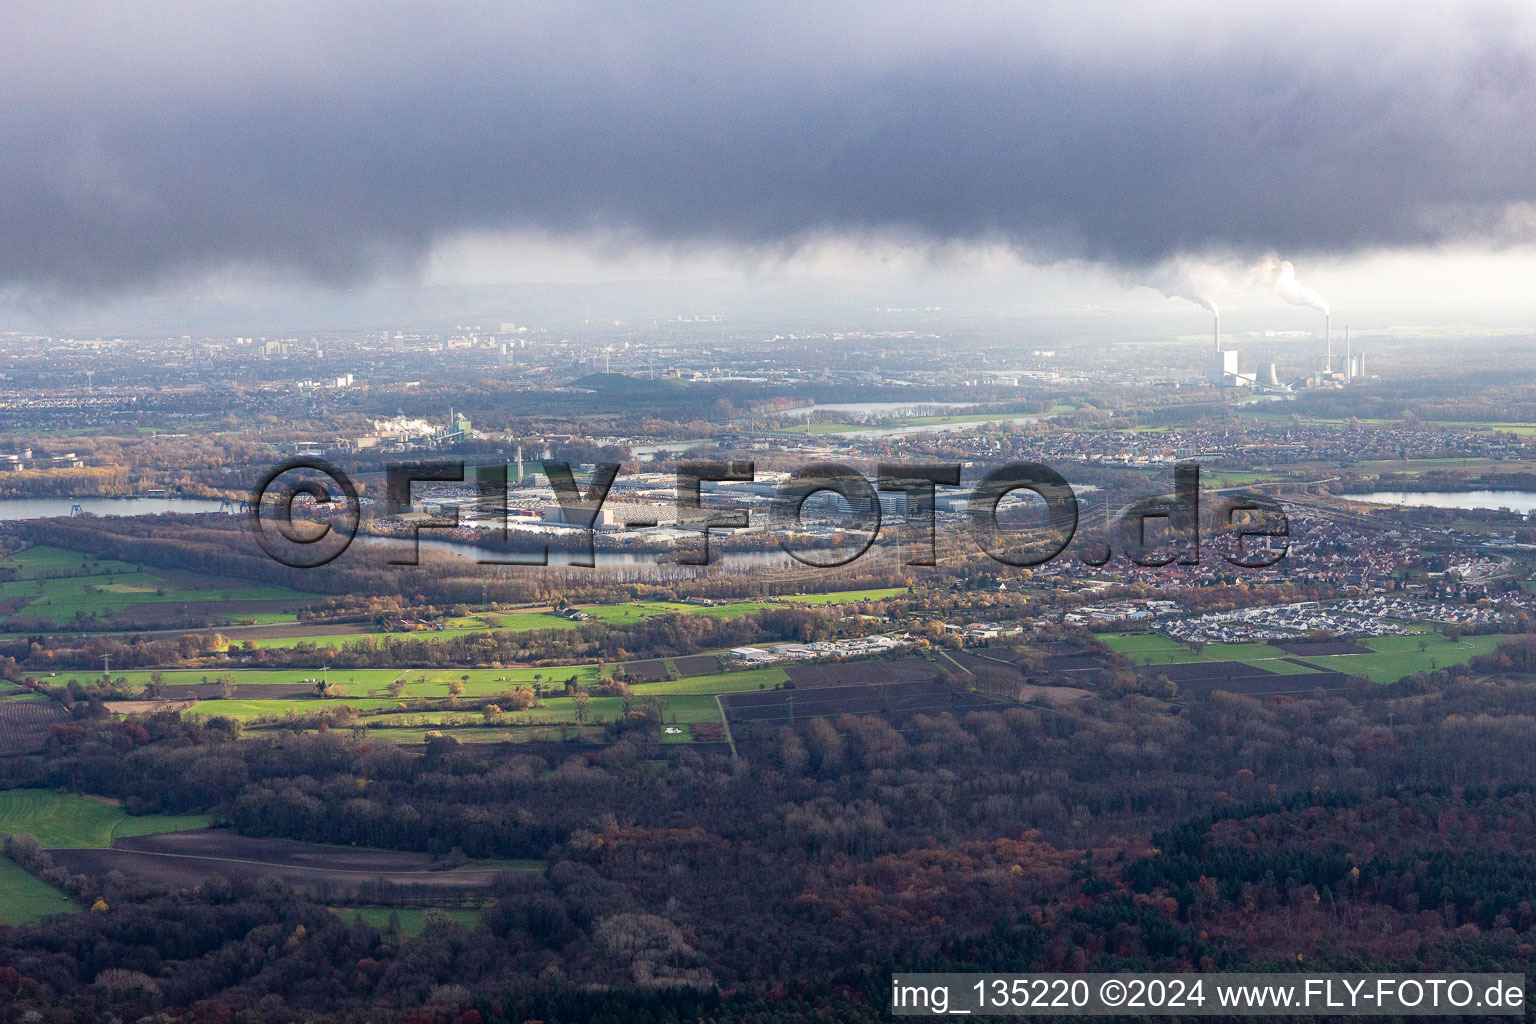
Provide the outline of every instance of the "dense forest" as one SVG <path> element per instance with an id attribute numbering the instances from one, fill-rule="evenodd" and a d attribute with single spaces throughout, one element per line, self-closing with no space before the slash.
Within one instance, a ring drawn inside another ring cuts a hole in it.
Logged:
<path id="1" fill-rule="evenodd" d="M 738 758 L 659 746 L 654 730 L 633 730 L 605 749 L 562 753 L 434 740 L 421 754 L 349 734 L 272 733 L 256 740 L 170 712 L 124 723 L 80 712 L 43 753 L 0 765 L 4 786 L 61 788 L 122 799 L 131 813 L 207 811 L 237 833 L 481 858 L 540 858 L 543 870 L 501 875 L 478 927 L 436 918 L 416 937 L 335 915 L 273 878 L 171 889 L 115 873 L 89 878 L 34 863 L 100 909 L 0 932 L 0 1021 L 108 1019 L 315 1021 L 878 1020 L 886 971 L 945 966 L 1023 970 L 1387 968 L 1522 970 L 1536 942 L 1536 694 L 1528 679 L 1536 646 L 1514 641 L 1478 667 L 1504 676 L 1479 683 L 1463 672 L 1431 674 L 1369 691 L 1263 700 L 1219 693 L 1182 707 L 1139 695 L 1093 697 L 1070 706 L 918 716 L 897 725 L 872 715 L 740 730 Z"/>

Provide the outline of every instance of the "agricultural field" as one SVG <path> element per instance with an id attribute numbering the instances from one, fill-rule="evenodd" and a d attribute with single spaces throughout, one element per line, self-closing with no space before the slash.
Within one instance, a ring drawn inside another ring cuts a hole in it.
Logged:
<path id="1" fill-rule="evenodd" d="M 114 802 L 105 799 L 44 790 L 22 789 L 0 791 L 0 834 L 33 834 L 45 849 L 108 847 L 117 838 L 208 828 L 210 821 L 205 815 L 159 815 L 131 816 Z"/>
<path id="2" fill-rule="evenodd" d="M 141 605 L 236 604 L 228 616 L 238 618 L 241 611 L 270 612 L 281 610 L 268 607 L 239 609 L 239 602 L 305 602 L 313 596 L 273 586 L 246 586 L 239 582 L 155 569 L 53 548 L 30 548 L 12 557 L 0 560 L 0 599 L 10 616 L 44 620 L 56 626 L 89 620 L 109 620 Z M 147 613 L 151 620 L 158 614 L 173 614 L 174 609 Z"/>
<path id="3" fill-rule="evenodd" d="M 1187 665 L 1202 663 L 1243 663 L 1279 674 L 1334 672 L 1363 677 L 1379 683 L 1391 683 L 1417 672 L 1468 662 L 1474 657 L 1492 652 L 1506 635 L 1469 636 L 1455 641 L 1429 632 L 1408 636 L 1369 638 L 1349 642 L 1349 646 L 1363 649 L 1356 653 L 1305 654 L 1303 648 L 1294 653 L 1269 644 L 1207 644 L 1197 652 L 1158 634 L 1110 634 L 1099 637 L 1107 646 L 1131 660 L 1136 666 Z"/>
<path id="4" fill-rule="evenodd" d="M 789 677 L 785 669 L 777 666 L 681 678 L 676 680 L 640 684 L 632 687 L 636 696 L 679 694 L 714 694 L 773 688 L 787 681 Z"/>
<path id="5" fill-rule="evenodd" d="M 0 835 L 32 834 L 48 850 L 77 850 L 106 848 L 118 839 L 176 831 L 205 829 L 211 821 L 204 815 L 167 816 L 129 816 L 119 805 L 106 799 L 44 790 L 0 790 Z M 4 856 L 0 856 L 0 924 L 20 924 L 54 913 L 77 912 L 82 908 L 66 895 L 43 882 Z"/>
<path id="6" fill-rule="evenodd" d="M 715 605 L 702 605 L 677 602 L 645 601 L 636 601 L 620 604 L 591 606 L 580 609 L 592 619 L 618 625 L 631 625 L 652 617 L 677 614 L 696 614 L 730 619 L 762 611 L 768 605 L 759 601 L 746 601 Z"/>
<path id="7" fill-rule="evenodd" d="M 322 672 L 317 668 L 297 669 L 210 669 L 166 670 L 159 673 L 162 685 L 168 688 L 216 684 L 219 679 L 227 678 L 237 686 L 292 686 L 312 689 Z M 384 686 L 402 673 L 395 669 L 348 669 L 331 670 L 325 674 L 332 685 L 363 687 Z M 148 684 L 155 673 L 149 670 L 113 671 L 114 678 L 125 678 L 129 686 L 142 687 Z M 59 679 L 66 678 L 61 672 Z"/>
<path id="8" fill-rule="evenodd" d="M 263 630 L 247 639 L 251 646 L 261 649 L 289 649 L 304 645 L 337 648 L 368 638 L 381 647 L 392 640 L 444 640 L 491 631 L 524 632 L 554 629 L 574 629 L 583 623 L 549 611 L 485 612 L 446 621 L 442 628 L 410 631 L 391 631 L 376 627 L 343 629 L 330 633 L 317 634 L 306 628 L 286 635 L 282 630 Z M 580 609 L 590 621 L 622 626 L 636 624 L 650 618 L 667 615 L 703 615 L 730 619 L 757 612 L 768 606 L 764 602 L 745 601 L 716 605 L 705 605 L 659 601 L 635 601 L 618 604 L 589 606 Z M 905 592 L 904 587 L 888 590 L 855 591 L 784 599 L 811 604 L 833 604 L 864 600 L 876 600 Z"/>
<path id="9" fill-rule="evenodd" d="M 563 616 L 548 612 L 499 612 L 497 613 L 486 613 L 479 616 L 490 628 L 503 629 L 514 632 L 525 632 L 548 629 L 574 629 L 578 623 Z"/>
<path id="10" fill-rule="evenodd" d="M 381 730 L 384 735 L 402 742 L 421 742 L 421 736 L 408 734 L 449 728 L 466 741 L 522 739 L 507 732 L 553 726 L 597 726 L 615 721 L 623 715 L 626 700 L 634 703 L 651 697 L 663 703 L 662 719 L 669 724 L 721 721 L 715 695 L 777 689 L 790 679 L 785 669 L 777 666 L 631 684 L 631 697 L 590 696 L 584 705 L 564 693 L 564 681 L 575 676 L 585 687 L 598 681 L 599 669 L 594 664 L 533 669 L 412 669 L 382 672 L 349 688 L 343 672 L 331 673 L 332 697 L 320 698 L 309 690 L 314 685 L 290 671 L 269 673 L 253 670 L 236 674 L 237 689 L 257 689 L 279 677 L 303 684 L 296 695 L 287 696 L 199 700 L 189 710 L 198 715 L 230 717 L 245 722 L 274 721 L 346 708 L 360 712 L 359 727 Z M 420 710 L 409 708 L 409 701 L 419 698 L 441 701 L 450 697 L 449 684 L 458 682 L 465 698 L 490 698 L 514 688 L 539 686 L 544 693 L 536 707 L 520 710 L 502 705 L 502 715 L 491 723 L 479 708 Z M 403 688 L 400 697 L 386 695 L 387 681 L 398 678 Z M 167 696 L 176 696 L 167 677 Z M 470 735 L 479 729 L 487 735 Z"/>
<path id="11" fill-rule="evenodd" d="M 953 688 L 946 682 L 936 679 L 900 679 L 891 681 L 865 682 L 844 682 L 789 690 L 728 694 L 720 698 L 733 730 L 750 722 L 773 728 L 811 717 L 834 717 L 845 714 L 860 715 L 879 715 L 898 729 L 906 728 L 915 716 L 960 715 L 975 711 L 1005 709 L 1010 703 Z"/>
<path id="12" fill-rule="evenodd" d="M 907 594 L 909 590 L 905 587 L 842 591 L 825 593 L 788 596 L 780 599 L 792 603 L 810 605 L 834 605 L 864 601 L 878 601 Z"/>
<path id="13" fill-rule="evenodd" d="M 1359 642 L 1373 651 L 1369 654 L 1342 654 L 1324 657 L 1308 657 L 1301 659 L 1315 666 L 1362 676 L 1380 683 L 1394 682 L 1409 675 L 1455 664 L 1465 664 L 1474 657 L 1492 652 L 1508 636 L 1492 634 L 1465 637 L 1457 642 L 1432 633 L 1419 636 L 1369 638 Z"/>
<path id="14" fill-rule="evenodd" d="M 464 616 L 443 621 L 441 629 L 406 630 L 388 630 L 373 628 L 317 635 L 297 634 L 289 636 L 263 636 L 249 640 L 252 647 L 260 649 L 285 649 L 297 647 L 301 644 L 336 648 L 370 638 L 377 646 L 382 646 L 389 640 L 446 640 L 486 632 L 492 628 L 484 616 Z M 557 616 L 525 616 L 525 618 L 541 617 L 568 625 L 575 625 Z M 527 628 L 560 628 L 547 625 Z"/>
<path id="15" fill-rule="evenodd" d="M 1228 644 L 1207 644 L 1198 652 L 1158 634 L 1112 634 L 1099 637 L 1111 650 L 1124 656 L 1137 666 L 1210 662 L 1242 662 L 1261 666 L 1271 672 L 1283 674 L 1306 673 L 1313 669 L 1288 660 L 1294 656 L 1278 647 L 1262 643 Z"/>
<path id="16" fill-rule="evenodd" d="M 464 669 L 453 668 L 431 669 L 407 669 L 400 673 L 405 681 L 404 696 L 443 699 L 449 695 L 449 684 L 457 680 L 463 687 L 463 697 L 481 697 L 495 695 L 514 688 L 539 686 L 545 690 L 562 690 L 566 681 L 574 677 L 583 684 L 595 682 L 599 675 L 599 667 L 593 664 L 538 668 Z"/>
<path id="17" fill-rule="evenodd" d="M 585 722 L 578 722 L 580 703 L 569 697 L 547 697 L 536 706 L 525 710 L 505 710 L 502 727 L 517 727 L 589 724 L 600 725 L 619 720 L 624 714 L 626 702 L 633 706 L 640 700 L 652 696 L 662 703 L 662 719 L 664 723 L 718 722 L 720 718 L 718 706 L 713 693 L 662 694 L 648 691 L 643 695 L 628 697 L 593 697 L 586 703 Z M 484 724 L 484 716 L 477 710 L 467 709 L 463 711 L 402 711 L 365 718 L 359 723 L 380 729 L 392 725 L 446 728 Z"/>
<path id="18" fill-rule="evenodd" d="M 0 697 L 0 754 L 24 753 L 41 749 L 46 743 L 52 726 L 69 722 L 69 714 L 58 703 L 36 694 L 10 689 Z"/>
<path id="19" fill-rule="evenodd" d="M 28 923 L 52 914 L 80 912 L 83 908 L 66 894 L 42 881 L 6 857 L 0 854 L 0 924 L 12 925 Z"/>
<path id="20" fill-rule="evenodd" d="M 118 838 L 110 848 L 82 848 L 53 851 L 53 859 L 71 870 L 96 876 L 115 870 L 170 885 L 194 885 L 216 875 L 253 880 L 265 876 L 274 876 L 297 888 L 315 891 L 322 889 L 356 898 L 357 890 L 383 882 L 406 889 L 452 893 L 483 890 L 503 871 L 542 869 L 542 861 L 471 861 L 447 870 L 429 854 L 249 837 L 207 829 L 199 831 Z"/>

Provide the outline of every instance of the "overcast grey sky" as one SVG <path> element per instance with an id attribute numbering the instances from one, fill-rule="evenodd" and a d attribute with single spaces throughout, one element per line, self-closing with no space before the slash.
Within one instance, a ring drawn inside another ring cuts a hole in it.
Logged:
<path id="1" fill-rule="evenodd" d="M 35 304 L 142 295 L 212 280 L 229 289 L 248 281 L 345 287 L 384 278 L 446 282 L 783 271 L 881 273 L 893 266 L 1068 265 L 1074 280 L 1164 286 L 1193 266 L 1220 265 L 1217 290 L 1262 291 L 1244 270 L 1277 252 L 1312 286 L 1441 297 L 1452 307 L 1510 283 L 1510 303 L 1528 302 L 1536 213 L 1536 9 L 1530 3 L 950 3 L 566 4 L 57 3 L 0 7 L 0 290 Z"/>

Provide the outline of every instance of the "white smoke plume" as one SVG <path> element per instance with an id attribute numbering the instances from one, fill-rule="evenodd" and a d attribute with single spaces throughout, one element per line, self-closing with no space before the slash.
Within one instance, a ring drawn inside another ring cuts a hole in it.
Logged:
<path id="1" fill-rule="evenodd" d="M 393 418 L 372 421 L 372 425 L 376 434 L 383 435 L 406 435 L 410 436 L 429 435 L 434 433 L 436 428 L 430 423 L 421 419 L 398 416 Z"/>
<path id="2" fill-rule="evenodd" d="M 1155 289 L 1168 298 L 1181 298 L 1194 303 L 1216 314 L 1220 314 L 1216 299 L 1227 287 L 1228 275 L 1224 269 L 1210 262 L 1186 257 L 1175 257 L 1158 265 L 1144 278 L 1137 282 Z"/>
<path id="3" fill-rule="evenodd" d="M 1289 261 L 1280 259 L 1272 254 L 1254 269 L 1253 276 L 1260 282 L 1273 288 L 1275 294 L 1284 301 L 1293 305 L 1306 306 L 1328 314 L 1330 310 L 1329 305 L 1317 291 L 1300 283 L 1297 279 L 1294 265 Z"/>

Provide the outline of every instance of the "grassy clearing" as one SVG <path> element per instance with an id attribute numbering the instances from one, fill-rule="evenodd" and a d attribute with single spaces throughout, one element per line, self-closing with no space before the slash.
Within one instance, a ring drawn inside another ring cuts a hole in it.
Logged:
<path id="1" fill-rule="evenodd" d="M 526 710 L 507 711 L 500 726 L 483 726 L 492 731 L 556 725 L 601 725 L 616 721 L 625 713 L 626 697 L 593 697 L 588 704 L 586 723 L 577 723 L 578 705 L 571 697 L 545 698 L 540 705 Z M 417 712 L 406 710 L 365 719 L 363 724 L 386 728 L 385 735 L 393 735 L 395 730 L 386 726 L 393 724 L 401 728 L 434 728 L 453 729 L 456 735 L 464 728 L 478 728 L 483 716 L 477 711 L 467 709 L 463 711 L 439 711 Z M 655 695 L 663 704 L 662 719 L 667 724 L 721 721 L 719 707 L 712 694 L 683 693 Z M 626 698 L 635 707 L 639 697 Z"/>
<path id="2" fill-rule="evenodd" d="M 45 619 L 59 626 L 80 616 L 106 616 L 142 603 L 190 603 L 259 600 L 306 600 L 310 596 L 279 587 L 221 586 L 218 580 L 208 579 L 206 587 L 190 587 L 174 583 L 141 566 L 52 548 L 31 548 L 12 558 L 0 560 L 0 569 L 10 569 L 16 577 L 0 583 L 0 599 L 31 598 L 16 615 Z"/>
<path id="3" fill-rule="evenodd" d="M 167 670 L 161 673 L 163 684 L 166 688 L 216 682 L 226 676 L 237 685 L 267 684 L 276 685 L 313 686 L 313 680 L 320 678 L 321 670 L 317 668 L 297 669 L 213 669 Z M 366 688 L 383 687 L 401 673 L 395 669 L 348 669 L 333 669 L 326 674 L 332 684 L 352 688 L 350 692 L 362 694 Z M 152 672 L 147 669 L 112 673 L 126 679 L 130 685 L 142 687 L 151 681 Z M 81 678 L 92 677 L 92 672 L 73 674 Z"/>
<path id="4" fill-rule="evenodd" d="M 481 615 L 482 619 L 491 627 L 514 632 L 527 632 L 548 629 L 573 629 L 579 624 L 562 616 L 547 612 L 512 612 Z"/>
<path id="5" fill-rule="evenodd" d="M 1241 661 L 1286 675 L 1315 670 L 1344 672 L 1382 683 L 1393 683 L 1411 674 L 1468 662 L 1471 658 L 1492 652 L 1506 635 L 1469 636 L 1455 642 L 1430 631 L 1413 635 L 1370 638 L 1356 641 L 1372 653 L 1311 656 L 1292 656 L 1267 644 L 1207 644 L 1199 654 L 1157 634 L 1120 634 L 1100 636 L 1107 646 L 1140 665 L 1178 664 L 1205 661 Z M 1308 667 L 1280 659 L 1294 657 Z"/>
<path id="6" fill-rule="evenodd" d="M 810 605 L 834 605 L 862 601 L 876 601 L 907 594 L 907 588 L 885 588 L 881 589 L 851 590 L 819 594 L 798 595 L 783 598 L 783 600 L 794 603 Z"/>
<path id="7" fill-rule="evenodd" d="M 289 649 L 305 644 L 321 647 L 340 648 L 347 644 L 370 640 L 377 647 L 385 647 L 389 641 L 419 640 L 440 641 L 487 632 L 491 627 L 479 616 L 467 616 L 446 621 L 442 629 L 407 631 L 388 631 L 381 629 L 372 629 L 362 632 L 301 636 L 262 638 L 249 641 L 257 649 Z"/>
<path id="8" fill-rule="evenodd" d="M 35 789 L 0 791 L 0 833 L 9 834 L 29 833 L 35 836 L 44 848 L 105 848 L 116 838 L 204 828 L 210 826 L 210 818 L 202 815 L 169 816 L 165 815 L 131 817 L 118 805 L 104 799 Z"/>
<path id="9" fill-rule="evenodd" d="M 554 629 L 573 629 L 582 624 L 551 612 L 486 613 L 449 622 L 444 629 L 409 632 L 389 632 L 378 630 L 356 633 L 264 638 L 250 641 L 253 647 L 267 649 L 288 649 L 303 644 L 336 648 L 367 639 L 382 647 L 392 640 L 440 641 L 489 631 L 526 632 Z M 591 620 L 614 625 L 632 625 L 656 616 L 682 614 L 734 618 L 760 611 L 768 605 L 762 602 L 737 602 L 715 606 L 660 601 L 591 606 L 581 609 Z M 875 600 L 905 592 L 901 589 L 846 592 L 842 595 L 809 595 L 803 599 L 790 598 L 814 604 L 832 604 L 860 600 Z"/>
<path id="10" fill-rule="evenodd" d="M 245 721 L 268 717 L 281 718 L 291 713 L 300 716 L 348 707 L 363 711 L 381 711 L 399 707 L 402 702 L 391 698 L 373 698 L 342 697 L 322 700 L 317 698 L 298 699 L 250 700 L 234 699 L 230 700 L 214 699 L 197 702 L 190 709 L 191 713 L 209 716 L 220 716 Z"/>
<path id="11" fill-rule="evenodd" d="M 1467 637 L 1459 641 L 1452 641 L 1436 634 L 1423 634 L 1418 636 L 1373 638 L 1362 641 L 1375 653 L 1304 658 L 1308 663 L 1323 668 L 1363 676 L 1377 683 L 1391 683 L 1421 671 L 1429 671 L 1455 664 L 1464 664 L 1476 656 L 1491 653 L 1506 636 L 1500 635 L 1484 635 Z"/>
<path id="12" fill-rule="evenodd" d="M 102 558 L 83 553 L 52 547 L 40 546 L 26 549 L 12 558 L 0 560 L 0 566 L 14 569 L 20 579 L 34 579 L 39 575 L 71 575 L 120 573 L 137 571 L 143 568 L 135 564 Z"/>
<path id="13" fill-rule="evenodd" d="M 478 711 L 413 711 L 404 705 L 416 698 L 439 700 L 449 697 L 449 683 L 458 681 L 466 698 L 493 697 L 513 688 L 540 686 L 545 694 L 539 707 L 507 714 L 516 725 L 575 723 L 575 703 L 563 694 L 564 681 L 574 676 L 585 685 L 596 681 L 599 673 L 595 664 L 534 669 L 449 669 L 357 670 L 355 681 L 345 672 L 330 672 L 332 688 L 346 692 L 329 698 L 299 697 L 273 699 L 207 699 L 192 705 L 191 713 L 250 721 L 263 718 L 280 719 L 290 714 L 302 716 L 347 707 L 363 711 L 392 711 L 427 724 L 477 719 Z M 788 681 L 784 668 L 775 666 L 632 685 L 633 699 L 655 695 L 668 703 L 668 721 L 675 712 L 679 721 L 715 721 L 719 717 L 713 694 L 769 689 Z M 248 671 L 231 674 L 237 683 L 280 682 L 308 685 L 305 671 Z M 622 697 L 593 697 L 590 706 L 591 722 L 614 720 L 622 711 Z M 174 696 L 173 686 L 202 682 L 202 673 L 183 673 L 175 681 L 166 673 L 167 694 Z M 399 698 L 387 695 L 387 683 L 398 676 L 404 680 L 403 692 Z"/>
<path id="14" fill-rule="evenodd" d="M 660 743 L 674 744 L 689 743 L 693 742 L 692 723 L 683 723 L 665 727 L 660 738 Z M 674 733 L 668 733 L 666 729 L 676 729 L 681 731 Z"/>
<path id="15" fill-rule="evenodd" d="M 0 855 L 0 924 L 13 925 L 25 924 L 53 914 L 80 912 L 83 908 L 64 893 L 43 882 L 6 857 Z"/>
<path id="16" fill-rule="evenodd" d="M 788 675 L 782 667 L 767 667 L 756 669 L 683 678 L 678 680 L 634 685 L 633 690 L 636 695 L 697 694 L 713 694 L 748 691 L 763 688 L 769 689 L 788 680 Z"/>
<path id="17" fill-rule="evenodd" d="M 694 614 L 725 618 L 733 618 L 761 611 L 766 605 L 762 602 L 739 602 L 713 606 L 688 604 L 679 602 L 628 602 L 617 605 L 600 605 L 582 608 L 591 618 L 617 625 L 632 625 L 654 616 L 677 614 Z"/>
<path id="18" fill-rule="evenodd" d="M 472 929 L 479 923 L 481 911 L 471 909 L 373 907 L 331 907 L 331 911 L 349 922 L 360 916 L 369 925 L 384 932 L 389 928 L 391 916 L 395 914 L 403 937 L 412 937 L 421 933 L 431 919 L 441 914 L 441 919 Z"/>
<path id="19" fill-rule="evenodd" d="M 408 669 L 403 672 L 406 696 L 440 699 L 448 695 L 448 684 L 455 679 L 464 687 L 464 696 L 472 697 L 499 694 L 509 689 L 537 684 L 545 689 L 563 689 L 565 681 L 573 677 L 586 684 L 598 678 L 599 670 L 597 665 L 568 665 L 536 669 Z"/>
<path id="20" fill-rule="evenodd" d="M 1203 662 L 1235 661 L 1259 666 L 1277 674 L 1301 674 L 1313 670 L 1286 660 L 1293 657 L 1279 648 L 1263 643 L 1207 644 L 1198 652 L 1158 634 L 1114 634 L 1099 637 L 1111 649 L 1125 656 L 1137 665 L 1187 664 Z"/>

